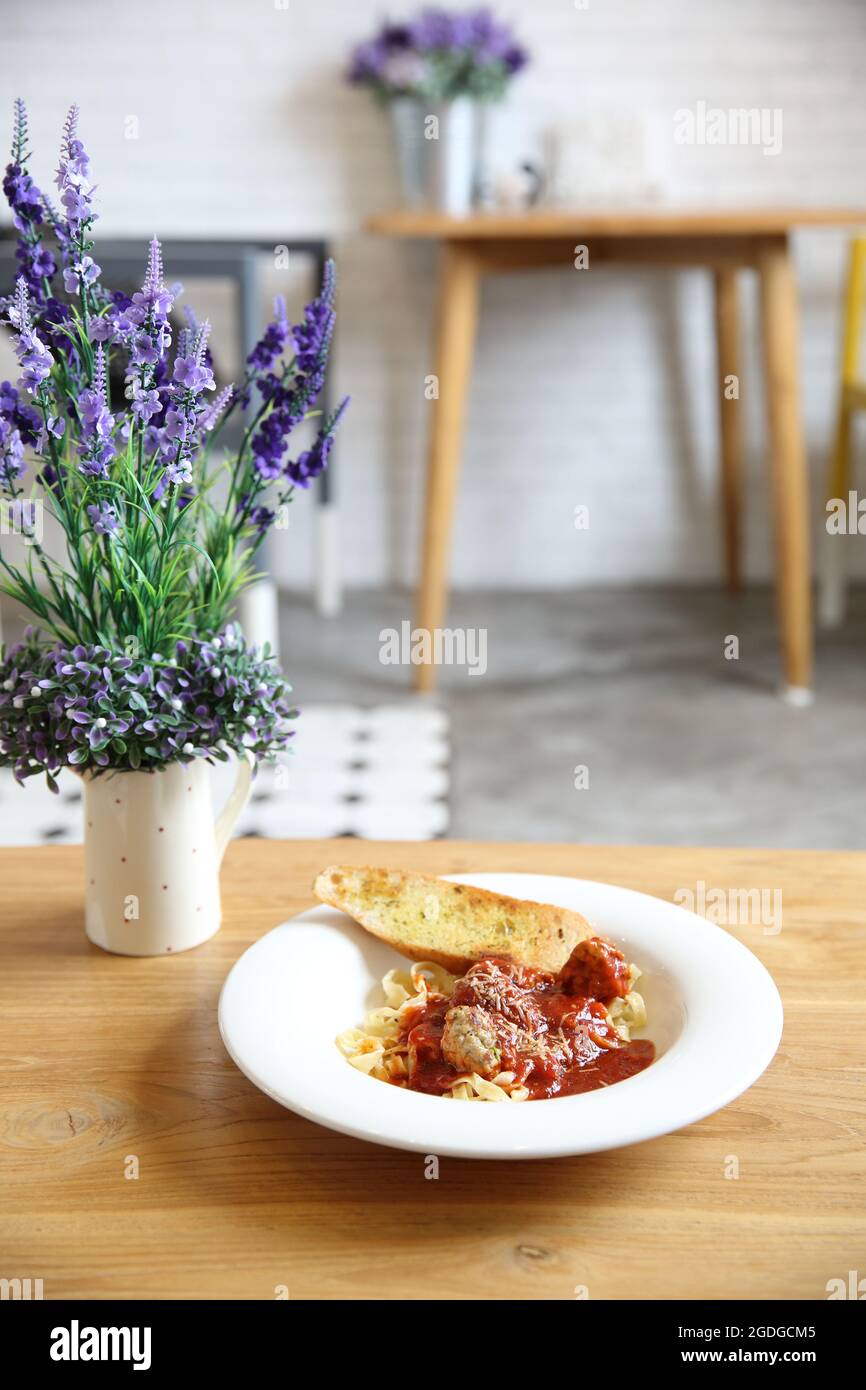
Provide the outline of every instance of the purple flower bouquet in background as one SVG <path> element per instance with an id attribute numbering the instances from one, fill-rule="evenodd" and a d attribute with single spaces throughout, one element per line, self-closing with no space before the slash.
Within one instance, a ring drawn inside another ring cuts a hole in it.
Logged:
<path id="1" fill-rule="evenodd" d="M 513 76 L 527 64 L 529 57 L 510 29 L 484 8 L 465 12 L 429 9 L 405 23 L 385 23 L 374 37 L 354 48 L 348 73 L 349 82 L 369 89 L 388 110 L 394 131 L 404 201 L 411 207 L 428 205 L 455 216 L 467 214 L 484 178 L 486 123 L 484 114 L 491 102 L 503 96 Z"/>
<path id="2" fill-rule="evenodd" d="M 373 38 L 358 45 L 353 52 L 348 76 L 350 82 L 368 87 L 383 102 L 406 96 L 433 102 L 451 101 L 463 95 L 485 100 L 501 97 L 510 79 L 528 63 L 528 55 L 515 38 L 509 26 L 497 20 L 484 8 L 465 12 L 429 8 L 406 24 L 385 23 Z"/>
<path id="3" fill-rule="evenodd" d="M 334 322 L 334 270 L 329 264 L 321 292 L 298 325 L 289 324 L 283 302 L 248 359 L 242 382 L 216 392 L 209 343 L 210 327 L 187 308 L 185 326 L 175 333 L 170 316 L 181 287 L 166 284 L 159 241 L 142 257 L 142 287 L 130 297 L 103 285 L 90 234 L 96 217 L 88 156 L 78 133 L 78 111 L 71 107 L 62 133 L 56 205 L 38 189 L 29 173 L 27 116 L 17 101 L 12 155 L 3 183 L 19 237 L 16 291 L 3 307 L 21 370 L 16 384 L 0 384 L 0 489 L 7 525 L 25 540 L 27 562 L 17 567 L 0 555 L 0 589 L 30 610 L 35 624 L 23 643 L 3 655 L 0 671 L 0 760 L 22 779 L 44 770 L 52 787 L 62 766 L 93 774 L 117 769 L 151 771 L 198 760 L 273 756 L 289 739 L 287 686 L 266 651 L 249 650 L 229 621 L 239 591 L 253 579 L 255 548 L 293 494 L 325 469 L 342 406 L 320 425 L 315 443 L 296 454 L 288 444 L 294 428 L 313 415 L 323 385 Z M 52 516 L 65 536 L 67 562 L 59 565 L 42 546 L 43 516 Z M 246 410 L 242 444 L 228 457 L 214 448 L 228 419 Z M 123 401 L 112 399 L 110 381 L 122 378 Z M 24 485 L 28 461 L 35 466 L 34 488 Z"/>

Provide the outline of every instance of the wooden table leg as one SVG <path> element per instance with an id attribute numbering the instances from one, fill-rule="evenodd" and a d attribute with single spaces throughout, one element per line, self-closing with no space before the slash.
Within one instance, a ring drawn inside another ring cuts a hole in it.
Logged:
<path id="1" fill-rule="evenodd" d="M 715 321 L 717 356 L 717 394 L 718 398 L 721 453 L 721 496 L 723 519 L 723 550 L 726 579 L 730 592 L 738 592 L 741 582 L 741 525 L 743 494 L 743 436 L 739 385 L 741 372 L 740 359 L 740 325 L 737 268 L 732 266 L 719 267 L 715 273 Z M 726 384 L 732 376 L 736 378 L 736 385 Z"/>
<path id="2" fill-rule="evenodd" d="M 851 241 L 845 300 L 844 329 L 840 385 L 833 446 L 825 502 L 833 498 L 847 499 L 851 480 L 851 464 L 853 413 L 846 386 L 859 380 L 864 301 L 866 294 L 866 238 L 859 236 Z M 822 537 L 822 552 L 820 570 L 819 623 L 826 627 L 838 627 L 845 617 L 847 581 L 843 543 L 842 538 L 825 533 Z"/>
<path id="3" fill-rule="evenodd" d="M 798 359 L 799 345 L 797 290 L 788 237 L 769 238 L 759 257 L 762 327 L 770 437 L 771 481 L 775 515 L 776 579 L 784 666 L 789 698 L 796 703 L 808 700 L 812 674 L 812 630 L 810 572 L 808 471 L 802 423 Z"/>
<path id="4" fill-rule="evenodd" d="M 447 575 L 455 497 L 459 474 L 464 421 L 471 371 L 478 312 L 480 276 L 479 262 L 471 246 L 455 241 L 444 243 L 439 295 L 439 318 L 435 368 L 439 394 L 433 401 L 429 444 L 422 569 L 417 608 L 417 626 L 432 633 L 443 624 L 447 599 Z M 416 666 L 416 688 L 425 692 L 434 688 L 436 673 L 434 664 Z"/>

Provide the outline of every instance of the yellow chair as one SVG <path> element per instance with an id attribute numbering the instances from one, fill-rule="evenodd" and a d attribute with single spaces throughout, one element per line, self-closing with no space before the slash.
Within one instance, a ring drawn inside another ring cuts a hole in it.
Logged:
<path id="1" fill-rule="evenodd" d="M 866 380 L 860 374 L 860 350 L 866 294 L 866 234 L 851 240 L 845 301 L 841 375 L 834 442 L 829 471 L 827 499 L 842 499 L 848 505 L 851 482 L 851 452 L 853 417 L 856 410 L 866 410 Z M 846 579 L 844 563 L 845 541 L 840 535 L 826 535 L 824 539 L 819 608 L 819 620 L 824 627 L 837 626 L 844 618 L 846 602 Z"/>

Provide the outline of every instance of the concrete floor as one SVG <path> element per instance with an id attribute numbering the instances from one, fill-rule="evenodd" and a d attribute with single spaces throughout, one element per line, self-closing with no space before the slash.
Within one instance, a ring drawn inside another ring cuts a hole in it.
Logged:
<path id="1" fill-rule="evenodd" d="M 866 593 L 852 594 L 848 622 L 839 632 L 818 635 L 817 699 L 809 709 L 790 708 L 775 694 L 780 674 L 771 594 L 754 590 L 737 602 L 716 591 L 644 589 L 543 594 L 457 594 L 452 601 L 448 625 L 487 630 L 488 669 L 481 677 L 453 667 L 442 668 L 438 698 L 451 716 L 453 751 L 450 837 L 489 839 L 863 849 L 866 839 Z M 299 699 L 374 702 L 410 696 L 411 667 L 380 664 L 380 631 L 411 617 L 411 597 L 398 592 L 349 594 L 341 617 L 321 620 L 302 599 L 285 599 L 282 614 L 283 662 Z M 739 638 L 739 659 L 724 659 L 725 639 L 732 634 Z M 575 768 L 586 766 L 589 786 L 575 790 Z"/>

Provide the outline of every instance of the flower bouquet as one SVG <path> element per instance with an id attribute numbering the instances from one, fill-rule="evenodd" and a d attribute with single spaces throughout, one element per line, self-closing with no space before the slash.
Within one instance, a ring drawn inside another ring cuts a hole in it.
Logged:
<path id="1" fill-rule="evenodd" d="M 468 12 L 450 12 L 443 9 L 427 9 L 415 20 L 405 24 L 384 23 L 374 38 L 355 46 L 349 69 L 349 82 L 367 87 L 383 104 L 401 97 L 412 97 L 427 103 L 448 101 L 464 96 L 490 101 L 502 97 L 512 76 L 525 67 L 529 56 L 517 42 L 509 26 L 497 21 L 486 8 Z"/>
<path id="2" fill-rule="evenodd" d="M 23 103 L 16 102 L 12 154 L 3 183 L 18 235 L 16 292 L 2 305 L 21 370 L 17 384 L 0 384 L 0 474 L 4 529 L 20 534 L 26 559 L 16 566 L 0 554 L 0 591 L 18 600 L 35 618 L 23 641 L 0 656 L 0 759 L 20 780 L 44 772 L 53 791 L 60 768 L 76 769 L 85 785 L 88 936 L 106 949 L 140 955 L 184 949 L 209 937 L 219 926 L 218 866 L 232 826 L 246 799 L 253 765 L 285 750 L 292 736 L 290 691 L 268 651 L 249 647 L 230 618 L 239 592 L 255 578 L 256 547 L 295 493 L 325 468 L 343 404 L 320 425 L 314 444 L 296 454 L 288 445 L 293 429 L 312 415 L 323 385 L 334 322 L 334 270 L 329 263 L 320 294 L 294 327 L 278 299 L 273 320 L 249 355 L 241 383 L 216 391 L 207 324 L 188 309 L 178 330 L 171 315 L 182 288 L 166 284 L 159 241 L 150 242 L 141 288 L 131 296 L 106 289 L 93 256 L 94 203 L 88 156 L 77 131 L 78 111 L 72 106 L 64 125 L 57 178 L 59 206 L 42 194 L 29 173 L 27 117 Z M 207 764 L 239 758 L 236 790 L 213 828 Z M 67 562 L 59 564 L 44 547 L 43 524 L 49 517 L 64 538 Z M 243 425 L 241 444 L 230 453 L 220 447 L 220 434 L 234 414 Z M 24 484 L 29 462 L 34 466 L 32 487 Z"/>
<path id="3" fill-rule="evenodd" d="M 513 76 L 528 63 L 528 55 L 509 28 L 484 8 L 467 12 L 428 9 L 406 24 L 385 23 L 374 37 L 356 46 L 352 54 L 347 80 L 368 89 L 391 112 L 405 197 L 410 206 L 430 202 L 453 214 L 464 214 L 471 204 L 482 126 L 479 107 L 503 96 Z"/>

